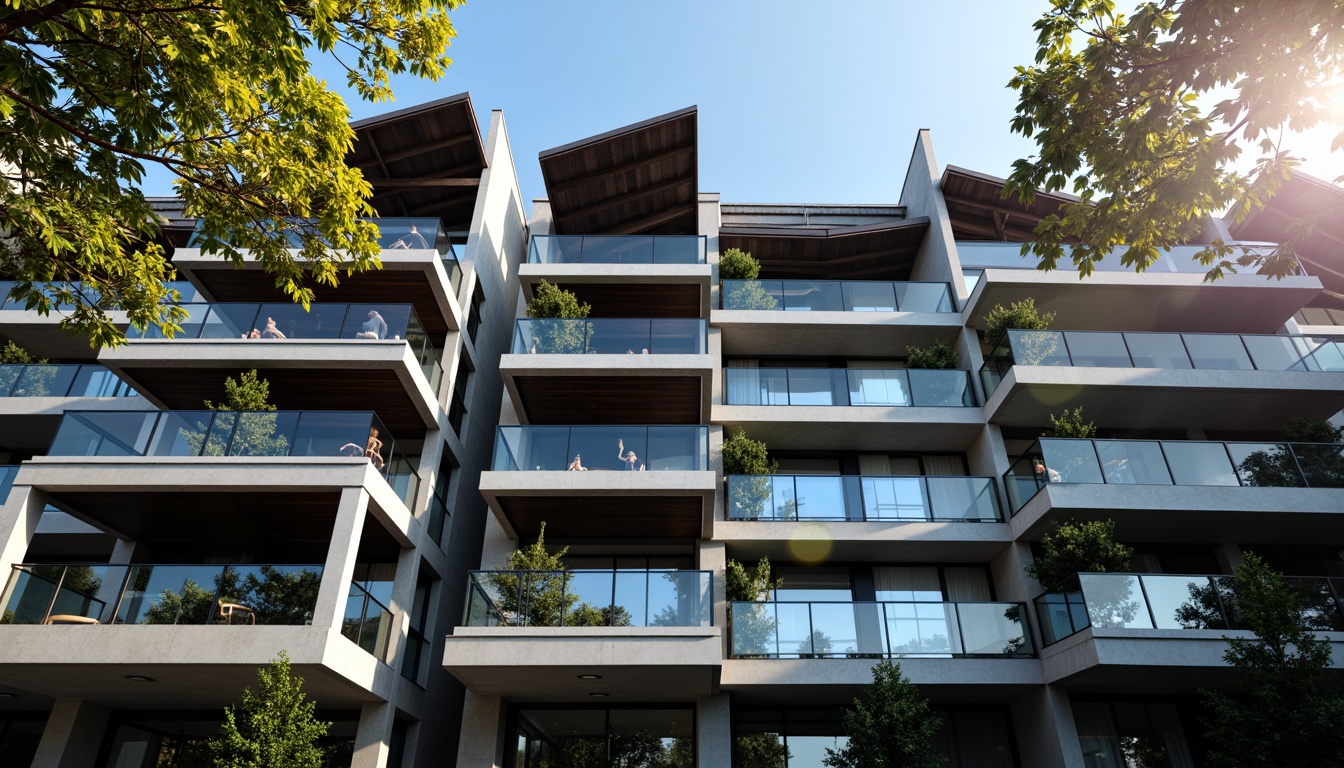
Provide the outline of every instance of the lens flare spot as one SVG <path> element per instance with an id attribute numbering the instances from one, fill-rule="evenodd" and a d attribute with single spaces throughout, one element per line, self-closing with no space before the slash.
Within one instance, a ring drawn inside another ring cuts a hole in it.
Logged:
<path id="1" fill-rule="evenodd" d="M 790 537 L 788 544 L 788 548 L 793 559 L 797 562 L 804 564 L 816 564 L 825 561 L 829 556 L 833 547 L 833 543 L 822 524 L 814 523 L 805 523 L 798 526 L 796 530 Z"/>

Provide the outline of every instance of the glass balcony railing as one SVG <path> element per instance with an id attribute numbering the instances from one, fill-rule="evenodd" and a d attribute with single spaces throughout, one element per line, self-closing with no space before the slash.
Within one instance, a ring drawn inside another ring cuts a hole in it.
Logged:
<path id="1" fill-rule="evenodd" d="M 957 241 L 955 245 L 963 268 L 1022 269 L 1035 269 L 1039 260 L 1033 255 L 1021 256 L 1021 243 L 978 241 Z M 1146 273 L 1190 274 L 1205 275 L 1211 267 L 1199 263 L 1193 257 L 1205 247 L 1197 244 L 1173 247 L 1164 252 L 1153 265 L 1147 268 Z M 1094 266 L 1096 272 L 1134 272 L 1134 267 L 1120 263 L 1126 248 L 1122 246 L 1115 249 Z M 1274 249 L 1274 244 L 1248 243 L 1231 243 L 1236 247 L 1243 247 L 1267 253 Z M 1076 271 L 1076 267 L 1067 255 L 1057 263 L 1060 270 Z M 1299 265 L 1296 273 L 1304 274 Z"/>
<path id="2" fill-rule="evenodd" d="M 806 476 L 771 475 L 767 476 L 728 476 L 727 481 L 727 515 L 729 520 L 870 522 L 887 521 L 958 521 L 989 522 L 1002 520 L 993 479 L 984 477 L 862 476 Z"/>
<path id="3" fill-rule="evenodd" d="M 352 581 L 349 591 L 341 631 L 344 636 L 382 662 L 387 663 L 391 637 L 394 625 L 391 611 L 362 586 Z"/>
<path id="4" fill-rule="evenodd" d="M 975 406 L 969 371 L 960 370 L 788 368 L 726 368 L 725 373 L 727 403 L 731 405 L 879 406 L 952 407 Z"/>
<path id="5" fill-rule="evenodd" d="M 495 471 L 577 471 L 592 470 L 708 471 L 708 427 L 699 426 L 499 426 L 491 468 Z"/>
<path id="6" fill-rule="evenodd" d="M 1080 573 L 1035 599 L 1035 605 L 1044 643 L 1051 644 L 1092 626 L 1105 629 L 1196 629 L 1233 630 L 1242 628 L 1237 608 L 1237 591 L 1235 577 L 1222 575 L 1185 575 L 1114 573 Z M 1299 597 L 1302 616 L 1308 628 L 1319 631 L 1344 631 L 1344 578 L 1286 577 L 1285 582 Z"/>
<path id="7" fill-rule="evenodd" d="M 25 564 L 15 565 L 5 593 L 6 597 L 0 624 L 192 624 L 311 625 L 323 569 L 321 564 L 293 565 Z"/>
<path id="8" fill-rule="evenodd" d="M 713 573 L 708 571 L 662 570 L 575 570 L 571 571 L 477 571 L 470 574 L 465 627 L 712 627 Z"/>
<path id="9" fill-rule="evenodd" d="M 437 388 L 442 372 L 440 359 L 442 352 L 432 344 L 412 304 L 360 304 L 312 303 L 308 311 L 290 302 L 272 303 L 201 303 L 179 305 L 188 313 L 174 339 L 221 339 L 266 341 L 283 340 L 323 340 L 404 341 L 410 345 L 432 388 Z M 130 328 L 126 336 L 131 339 L 166 339 L 159 328 L 151 325 L 145 329 Z"/>
<path id="10" fill-rule="evenodd" d="M 138 393 L 105 367 L 91 364 L 0 364 L 0 397 L 137 397 Z"/>
<path id="11" fill-rule="evenodd" d="M 2 505 L 6 500 L 14 483 L 15 478 L 20 467 L 17 465 L 0 465 L 0 505 Z"/>
<path id="12" fill-rule="evenodd" d="M 384 250 L 436 250 L 442 255 L 453 253 L 453 248 L 441 219 L 430 217 L 388 217 L 384 218 L 363 218 L 359 220 L 375 223 L 379 227 L 378 245 Z M 187 248 L 201 248 L 204 242 L 203 222 L 199 221 L 189 240 Z M 285 232 L 291 246 L 297 248 L 302 245 L 298 232 Z M 312 220 L 290 219 L 296 225 Z"/>
<path id="13" fill-rule="evenodd" d="M 704 319 L 661 318 L 653 319 L 517 319 L 511 350 L 511 354 L 663 354 L 700 355 L 707 353 L 707 323 Z"/>
<path id="14" fill-rule="evenodd" d="M 1184 333 L 1121 333 L 1117 332 L 1009 330 L 986 359 L 979 373 L 987 395 L 993 392 L 1013 365 L 1175 369 L 1287 371 L 1344 371 L 1344 343 L 1332 338 L 1299 336 Z"/>
<path id="15" fill-rule="evenodd" d="M 1053 483 L 1178 486 L 1227 486 L 1344 488 L 1344 444 L 1308 443 L 1104 440 L 1043 438 L 1034 442 L 1004 475 L 1011 511 L 1018 512 L 1041 488 Z"/>
<path id="16" fill-rule="evenodd" d="M 78 281 L 68 283 L 47 285 L 44 292 L 52 301 L 51 310 L 64 311 L 73 309 L 76 305 L 72 302 L 62 300 L 55 295 L 54 285 L 62 285 L 77 293 L 87 293 L 82 283 Z M 20 311 L 28 309 L 23 300 L 16 300 L 10 297 L 11 291 L 19 284 L 15 281 L 0 281 L 0 311 Z M 186 281 L 170 281 L 164 283 L 165 287 L 178 292 L 175 303 L 188 303 L 196 300 L 199 294 L 195 286 Z M 88 303 L 102 306 L 110 311 L 118 308 L 113 304 L 100 301 L 97 295 L 87 294 Z"/>
<path id="17" fill-rule="evenodd" d="M 731 645 L 733 658 L 780 658 L 1031 657 L 1035 653 L 1026 622 L 1026 605 L 1015 603 L 987 602 L 730 602 Z"/>
<path id="18" fill-rule="evenodd" d="M 767 310 L 790 311 L 951 313 L 956 311 L 948 283 L 922 282 L 846 281 L 769 280 L 724 280 L 722 287 L 722 305 L 724 310 Z"/>
<path id="19" fill-rule="evenodd" d="M 303 411 L 242 412 L 201 410 L 192 411 L 66 411 L 48 454 L 54 456 L 234 457 L 239 456 L 294 457 L 365 456 L 409 507 L 413 502 L 420 481 L 413 465 L 377 416 L 373 412 Z"/>
<path id="20" fill-rule="evenodd" d="M 528 263 L 539 264 L 706 264 L 706 238 L 702 236 L 579 236 L 539 235 L 531 238 Z"/>

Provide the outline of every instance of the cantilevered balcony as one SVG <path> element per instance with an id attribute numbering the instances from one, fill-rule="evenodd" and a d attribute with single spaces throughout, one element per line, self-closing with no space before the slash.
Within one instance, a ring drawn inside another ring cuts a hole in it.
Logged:
<path id="1" fill-rule="evenodd" d="M 1202 246 L 1176 247 L 1141 274 L 1120 264 L 1123 248 L 1105 258 L 1089 277 L 1081 279 L 1067 255 L 1053 272 L 1035 270 L 1036 256 L 1021 257 L 1021 243 L 975 242 L 957 241 L 956 247 L 963 270 L 975 273 L 975 283 L 965 311 L 970 324 L 979 329 L 985 328 L 985 318 L 992 307 L 1034 297 L 1037 307 L 1056 313 L 1056 325 L 1079 330 L 1108 330 L 1273 333 L 1322 290 L 1320 279 L 1300 273 L 1280 280 L 1252 273 L 1227 275 L 1215 282 L 1204 281 L 1209 268 L 1192 259 Z"/>
<path id="2" fill-rule="evenodd" d="M 1041 655 L 1049 681 L 1088 686 L 1102 685 L 1122 691 L 1141 688 L 1146 692 L 1187 692 L 1192 687 L 1233 680 L 1234 674 L 1223 658 L 1227 637 L 1254 637 L 1240 626 L 1235 606 L 1238 598 L 1235 577 L 1228 576 L 1109 573 L 1079 573 L 1034 600 L 1045 648 Z M 1344 615 L 1340 600 L 1344 592 L 1344 578 L 1286 578 L 1286 583 L 1299 597 L 1305 625 L 1332 640 L 1336 665 L 1344 658 Z"/>
<path id="3" fill-rule="evenodd" d="M 1062 516 L 1081 519 L 1114 519 L 1122 541 L 1207 540 L 1212 530 L 1221 541 L 1301 541 L 1318 535 L 1328 537 L 1338 532 L 1344 485 L 1344 444 L 1059 439 L 1043 438 L 1032 444 L 1004 475 L 1015 534 L 1038 535 L 1051 520 Z"/>
<path id="4" fill-rule="evenodd" d="M 904 557 L 936 557 L 948 561 L 992 559 L 1009 540 L 1006 525 L 962 525 L 958 523 L 1002 523 L 994 478 L 981 477 L 764 475 L 726 477 L 726 521 L 715 522 L 714 539 L 724 541 L 742 558 L 789 559 L 791 545 L 804 538 L 828 542 L 832 558 L 871 561 Z"/>
<path id="5" fill-rule="evenodd" d="M 698 538 L 712 517 L 716 478 L 708 463 L 708 428 L 701 426 L 500 426 L 498 430 L 491 470 L 481 474 L 480 490 L 503 528 L 514 537 L 537 536 L 544 521 L 548 535 L 558 538 L 665 537 Z"/>
<path id="6" fill-rule="evenodd" d="M 722 659 L 721 631 L 713 625 L 713 574 L 704 571 L 613 570 L 582 570 L 574 571 L 508 571 L 474 572 L 470 575 L 465 622 L 448 637 L 443 665 L 472 691 L 482 695 L 506 696 L 514 700 L 575 700 L 595 690 L 615 700 L 634 701 L 685 699 L 716 692 Z"/>
<path id="7" fill-rule="evenodd" d="M 525 293 L 530 297 L 534 286 L 543 279 L 575 293 L 579 300 L 590 304 L 601 317 L 637 316 L 703 318 L 709 311 L 711 267 L 706 262 L 706 237 L 693 235 L 619 236 L 542 235 L 531 237 L 528 262 L 519 266 L 519 277 Z"/>
<path id="8" fill-rule="evenodd" d="M 34 285 L 47 297 L 46 312 L 39 311 L 39 305 L 29 308 L 25 301 L 11 298 L 10 294 L 19 284 L 14 281 L 0 281 L 0 339 L 14 342 L 35 357 L 72 360 L 92 359 L 95 353 L 85 337 L 68 331 L 61 326 L 76 305 L 59 295 L 64 291 L 84 296 L 88 302 L 98 304 L 106 310 L 110 323 L 124 331 L 130 326 L 124 311 L 99 300 L 99 295 L 80 282 L 45 284 L 38 283 Z M 173 301 L 186 302 L 197 300 L 197 288 L 185 280 L 164 283 L 170 291 L 177 291 Z"/>
<path id="9" fill-rule="evenodd" d="M 41 451 L 49 445 L 59 425 L 63 412 L 71 408 L 109 411 L 144 408 L 144 404 L 136 391 L 103 366 L 94 364 L 29 364 L 25 365 L 0 365 L 0 415 L 7 426 L 3 444 L 11 450 Z"/>
<path id="10" fill-rule="evenodd" d="M 449 332 L 461 329 L 462 314 L 458 301 L 462 278 L 457 252 L 438 218 L 420 217 L 416 218 L 382 218 L 369 220 L 378 225 L 381 268 L 341 276 L 338 288 L 310 284 L 319 302 L 335 300 L 371 304 L 412 303 L 433 338 L 441 338 Z M 199 225 L 187 247 L 176 249 L 172 263 L 181 273 L 189 275 L 217 302 L 288 301 L 287 297 L 276 287 L 274 277 L 265 272 L 254 259 L 246 258 L 240 270 L 234 263 L 203 251 L 204 239 Z M 292 236 L 292 246 L 299 247 L 298 237 Z"/>
<path id="11" fill-rule="evenodd" d="M 1088 418 L 1107 428 L 1163 429 L 1215 427 L 1230 430 L 1275 430 L 1294 416 L 1331 416 L 1344 406 L 1344 349 L 1335 339 L 1299 336 L 1180 333 L 1129 333 L 1010 330 L 986 359 L 980 373 L 988 398 L 985 411 L 990 421 L 1008 426 L 1039 427 L 1064 404 L 1084 407 Z"/>
<path id="12" fill-rule="evenodd" d="M 848 369 L 816 368 L 728 368 L 724 370 L 725 404 L 714 406 L 713 421 L 729 428 L 745 428 L 753 437 L 774 444 L 796 442 L 801 431 L 806 434 L 807 446 L 812 449 L 963 450 L 978 436 L 983 425 L 983 413 L 976 405 L 969 372 L 958 370 Z"/>
<path id="13" fill-rule="evenodd" d="M 926 346 L 939 341 L 953 345 L 963 323 L 947 283 L 928 282 L 794 280 L 724 280 L 721 290 L 722 308 L 711 313 L 711 323 L 722 330 L 724 354 L 762 356 L 795 354 L 799 348 L 826 349 L 830 354 L 861 357 L 879 349 L 904 351 L 909 346 Z"/>
<path id="14" fill-rule="evenodd" d="M 501 358 L 500 372 L 520 420 L 533 424 L 571 423 L 578 420 L 594 423 L 626 424 L 648 421 L 652 412 L 665 423 L 703 424 L 708 413 L 715 362 L 708 353 L 707 327 L 704 320 L 679 318 L 608 319 L 518 319 L 510 352 Z"/>
<path id="15" fill-rule="evenodd" d="M 193 459 L 266 458 L 279 465 L 314 459 L 342 457 L 366 461 L 409 507 L 413 502 L 420 481 L 414 467 L 377 415 L 371 412 L 302 411 L 201 411 L 133 411 L 111 412 L 67 411 L 49 451 L 49 457 L 144 457 L 149 465 L 171 458 Z"/>
<path id="16" fill-rule="evenodd" d="M 353 404 L 374 405 L 387 424 L 400 434 L 417 437 L 437 426 L 437 388 L 441 375 L 440 354 L 411 304 L 312 304 L 309 312 L 289 301 L 270 304 L 183 304 L 189 316 L 176 336 L 167 340 L 155 329 L 132 333 L 128 345 L 101 350 L 99 359 L 153 402 L 167 408 L 197 408 L 204 400 L 221 401 L 225 377 L 256 367 L 270 383 L 273 400 L 281 408 L 348 408 Z"/>

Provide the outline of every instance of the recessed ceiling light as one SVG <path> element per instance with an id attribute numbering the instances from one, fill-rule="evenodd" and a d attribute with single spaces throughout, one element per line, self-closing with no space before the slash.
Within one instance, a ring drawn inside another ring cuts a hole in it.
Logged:
<path id="1" fill-rule="evenodd" d="M 608 697 L 609 694 L 605 692 L 593 692 L 589 694 L 592 697 Z"/>
<path id="2" fill-rule="evenodd" d="M 0 692 L 0 698 L 17 698 L 18 694 L 10 692 Z"/>
<path id="3" fill-rule="evenodd" d="M 140 675 L 126 675 L 125 679 L 135 682 L 154 682 L 154 678 L 146 676 Z"/>
<path id="4" fill-rule="evenodd" d="M 602 675 L 592 674 L 582 674 L 577 677 L 583 680 L 597 680 L 602 679 Z"/>

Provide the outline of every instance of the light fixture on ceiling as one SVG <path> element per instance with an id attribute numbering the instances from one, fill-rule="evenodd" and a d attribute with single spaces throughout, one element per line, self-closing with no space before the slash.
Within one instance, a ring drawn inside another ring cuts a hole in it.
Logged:
<path id="1" fill-rule="evenodd" d="M 146 676 L 140 675 L 126 675 L 125 677 L 128 681 L 139 682 L 154 682 L 154 678 Z"/>
<path id="2" fill-rule="evenodd" d="M 589 697 L 607 697 L 611 694 L 604 692 L 591 692 Z"/>
<path id="3" fill-rule="evenodd" d="M 18 694 L 17 693 L 0 691 L 0 698 L 17 698 Z"/>
<path id="4" fill-rule="evenodd" d="M 592 674 L 580 674 L 577 679 L 586 680 L 598 680 L 602 679 L 602 675 Z"/>

